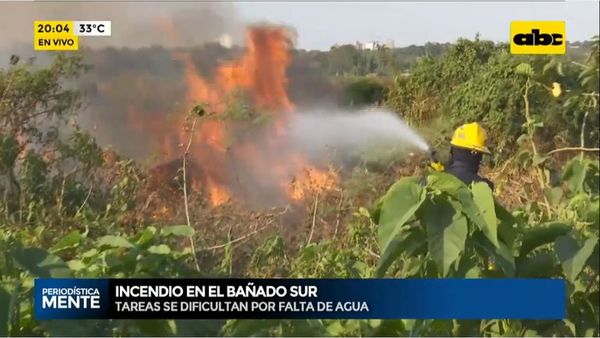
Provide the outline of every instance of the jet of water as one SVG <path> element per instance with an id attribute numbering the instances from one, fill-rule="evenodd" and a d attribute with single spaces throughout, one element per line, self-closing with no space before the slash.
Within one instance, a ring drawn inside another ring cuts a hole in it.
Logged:
<path id="1" fill-rule="evenodd" d="M 411 151 L 415 150 L 429 152 L 429 146 L 423 138 L 406 124 L 397 114 L 383 110 L 365 110 L 356 112 L 342 111 L 322 110 L 305 112 L 300 111 L 293 115 L 289 122 L 290 137 L 293 143 L 302 150 L 310 154 L 321 153 L 333 149 L 338 153 L 354 154 L 368 152 L 377 147 L 389 148 L 393 147 Z"/>

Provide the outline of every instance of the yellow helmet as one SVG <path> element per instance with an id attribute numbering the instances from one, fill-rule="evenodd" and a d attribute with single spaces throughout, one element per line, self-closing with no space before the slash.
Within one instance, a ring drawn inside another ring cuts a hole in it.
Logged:
<path id="1" fill-rule="evenodd" d="M 477 123 L 469 123 L 463 125 L 456 129 L 453 135 L 451 142 L 452 145 L 458 147 L 476 151 L 488 154 L 490 154 L 489 149 L 485 145 L 487 138 L 487 134 L 485 130 Z"/>

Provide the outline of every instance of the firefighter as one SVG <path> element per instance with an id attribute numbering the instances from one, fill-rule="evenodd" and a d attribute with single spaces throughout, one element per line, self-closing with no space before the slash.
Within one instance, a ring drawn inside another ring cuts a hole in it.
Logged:
<path id="1" fill-rule="evenodd" d="M 478 175 L 480 164 L 484 154 L 490 154 L 490 150 L 486 147 L 487 133 L 478 123 L 469 123 L 463 125 L 456 129 L 451 140 L 450 159 L 448 163 L 444 166 L 444 171 L 454 175 L 468 185 L 474 182 L 486 182 L 493 191 L 495 185 L 489 180 Z"/>

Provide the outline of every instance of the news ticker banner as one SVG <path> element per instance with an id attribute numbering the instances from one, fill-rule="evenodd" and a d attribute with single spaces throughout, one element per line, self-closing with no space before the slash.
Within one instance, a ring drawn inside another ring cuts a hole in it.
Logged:
<path id="1" fill-rule="evenodd" d="M 34 21 L 34 50 L 43 51 L 66 51 L 79 49 L 79 37 L 86 36 L 92 37 L 99 36 L 111 36 L 111 21 Z"/>
<path id="2" fill-rule="evenodd" d="M 35 318 L 39 320 L 58 319 L 332 319 L 525 319 L 549 320 L 565 318 L 567 297 L 565 281 L 561 279 L 57 279 L 43 278 L 35 280 L 34 291 Z"/>

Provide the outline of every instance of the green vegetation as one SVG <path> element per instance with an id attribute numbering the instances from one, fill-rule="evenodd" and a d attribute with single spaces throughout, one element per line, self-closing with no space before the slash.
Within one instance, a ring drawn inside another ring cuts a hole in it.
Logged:
<path id="1" fill-rule="evenodd" d="M 531 213 L 532 205 L 528 205 L 529 213 L 510 213 L 495 201 L 491 191 L 486 183 L 476 183 L 470 189 L 455 177 L 445 173 L 428 174 L 426 186 L 421 186 L 416 178 L 404 178 L 395 183 L 379 202 L 372 214 L 375 223 L 379 224 L 379 244 L 382 254 L 377 271 L 377 276 L 414 277 L 494 278 L 509 277 L 537 278 L 562 277 L 569 281 L 569 318 L 562 322 L 544 322 L 528 323 L 517 321 L 500 321 L 460 322 L 433 324 L 420 328 L 419 335 L 478 335 L 483 332 L 492 335 L 565 335 L 588 336 L 595 335 L 598 329 L 598 216 L 599 206 L 597 181 L 598 165 L 595 161 L 575 159 L 567 165 L 563 174 L 564 181 L 578 181 L 577 186 L 569 186 L 565 194 L 560 187 L 553 187 L 558 195 L 552 202 L 553 211 L 549 214 L 543 212 Z M 577 177 L 573 176 L 572 166 L 586 169 L 577 171 Z"/>
<path id="2" fill-rule="evenodd" d="M 544 56 L 531 57 L 510 55 L 506 45 L 495 45 L 491 42 L 476 40 L 472 41 L 462 39 L 451 46 L 443 58 L 434 59 L 429 57 L 421 58 L 409 77 L 397 77 L 389 92 L 388 105 L 400 113 L 409 124 L 417 126 L 427 124 L 436 119 L 443 119 L 449 130 L 469 121 L 480 121 L 490 131 L 496 159 L 505 159 L 513 153 L 524 131 L 528 136 L 532 128 L 536 129 L 536 141 L 542 149 L 549 150 L 561 145 L 580 144 L 582 135 L 582 125 L 597 125 L 599 121 L 597 101 L 598 86 L 597 75 L 597 54 L 589 54 L 586 63 L 582 64 L 569 57 L 555 58 Z M 583 131 L 585 144 L 598 144 L 598 130 L 589 128 Z M 554 81 L 566 90 L 557 97 L 550 95 Z M 597 51 L 598 43 L 597 37 L 590 50 Z"/>
<path id="3" fill-rule="evenodd" d="M 362 107 L 374 104 L 383 104 L 386 93 L 386 86 L 381 80 L 375 77 L 360 77 L 356 78 L 347 78 L 343 80 L 342 88 L 343 88 L 341 97 L 338 102 L 339 106 L 350 107 Z"/>
<path id="4" fill-rule="evenodd" d="M 295 206 L 296 219 L 283 218 L 287 209 L 251 212 L 232 205 L 208 207 L 202 194 L 194 191 L 186 200 L 176 180 L 174 191 L 160 191 L 152 187 L 152 175 L 137 163 L 100 147 L 77 123 L 83 97 L 69 84 L 86 69 L 81 58 L 60 55 L 45 69 L 13 58 L 10 66 L 0 71 L 0 250 L 6 254 L 0 256 L 0 335 L 20 336 L 53 335 L 87 336 L 214 335 L 453 336 L 457 335 L 514 336 L 531 335 L 598 336 L 599 332 L 599 169 L 597 153 L 598 133 L 598 37 L 585 61 L 562 57 L 517 57 L 507 54 L 507 47 L 480 40 L 459 40 L 438 57 L 422 57 L 406 75 L 398 74 L 388 89 L 384 79 L 362 80 L 348 87 L 352 103 L 380 100 L 385 92 L 386 104 L 429 137 L 431 144 L 444 146 L 453 127 L 466 121 L 479 120 L 489 129 L 496 148 L 494 165 L 485 172 L 498 186 L 494 195 L 484 183 L 467 186 L 448 174 L 425 172 L 417 158 L 367 167 L 359 165 L 344 173 L 342 181 L 335 190 L 307 195 L 304 205 Z M 560 321 L 483 320 L 479 321 L 427 320 L 197 320 L 34 321 L 32 314 L 32 290 L 34 277 L 67 277 L 86 277 L 402 277 L 465 277 L 469 278 L 538 277 L 565 278 L 568 282 L 568 319 Z M 336 73 L 355 68 L 341 55 L 330 69 Z M 256 112 L 232 106 L 230 114 L 241 119 Z M 189 202 L 189 225 L 181 209 Z M 156 215 L 163 207 L 174 212 Z M 162 199 L 156 197 L 158 191 L 167 195 Z M 558 96 L 554 82 L 561 84 Z M 367 66 L 370 73 L 378 67 Z"/>

